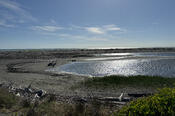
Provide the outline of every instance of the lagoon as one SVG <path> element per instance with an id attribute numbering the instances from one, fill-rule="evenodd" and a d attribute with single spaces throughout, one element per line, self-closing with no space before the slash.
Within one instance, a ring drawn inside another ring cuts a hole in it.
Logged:
<path id="1" fill-rule="evenodd" d="M 126 76 L 135 75 L 143 75 L 156 76 L 171 77 L 175 77 L 175 54 L 174 52 L 168 53 L 159 53 L 155 52 L 157 53 L 121 53 L 101 54 L 96 55 L 101 57 L 96 58 L 84 59 L 84 61 L 78 62 L 74 62 L 63 65 L 52 69 L 52 71 L 59 73 L 68 73 L 80 75 L 93 76 L 99 77 L 113 75 L 122 75 Z"/>

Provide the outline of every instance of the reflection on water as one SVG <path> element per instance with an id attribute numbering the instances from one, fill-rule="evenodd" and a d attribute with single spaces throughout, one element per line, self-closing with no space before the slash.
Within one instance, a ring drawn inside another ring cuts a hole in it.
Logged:
<path id="1" fill-rule="evenodd" d="M 157 56 L 161 56 L 172 57 L 170 56 L 175 57 L 175 52 L 147 52 L 143 53 L 145 52 L 141 53 L 139 52 L 137 53 L 113 53 L 99 54 L 94 55 L 97 56 L 120 56 L 118 57 L 125 56 L 141 56 L 146 57 Z"/>
<path id="2" fill-rule="evenodd" d="M 139 58 L 141 59 L 131 59 L 117 60 L 99 61 L 95 61 L 75 62 L 68 64 L 66 64 L 54 69 L 54 71 L 59 72 L 63 72 L 76 74 L 94 76 L 98 76 L 117 75 L 152 75 L 150 76 L 155 75 L 169 77 L 175 77 L 175 57 L 174 59 L 175 54 L 174 53 L 166 54 L 146 54 L 142 53 L 145 55 L 159 55 L 169 57 L 169 56 L 174 58 L 169 58 L 163 59 L 159 58 L 149 59 Z"/>
<path id="3" fill-rule="evenodd" d="M 107 60 L 113 60 L 125 58 L 126 57 L 102 57 L 98 58 L 90 58 L 84 59 L 88 61 L 94 61 L 92 60 L 96 61 Z"/>
<path id="4" fill-rule="evenodd" d="M 116 75 L 155 75 L 171 77 L 175 77 L 175 60 L 173 59 L 162 59 L 158 60 L 121 60 L 109 61 L 105 61 L 81 62 L 77 62 L 69 64 L 64 65 L 56 69 L 55 70 L 55 71 L 62 72 L 62 71 L 65 72 L 77 74 L 88 75 L 93 76 L 97 76 Z"/>
<path id="5" fill-rule="evenodd" d="M 149 57 L 153 56 L 164 57 L 174 57 L 175 59 L 175 52 L 146 52 L 144 53 L 133 53 L 133 55 L 138 56 L 145 56 Z"/>
<path id="6" fill-rule="evenodd" d="M 126 56 L 133 55 L 133 53 L 108 53 L 104 54 L 97 54 L 94 56 Z"/>

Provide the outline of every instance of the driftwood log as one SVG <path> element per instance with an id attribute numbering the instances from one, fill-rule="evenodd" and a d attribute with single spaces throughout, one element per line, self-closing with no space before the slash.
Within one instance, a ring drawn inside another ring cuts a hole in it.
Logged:
<path id="1" fill-rule="evenodd" d="M 144 97 L 152 95 L 152 93 L 128 93 L 128 96 L 137 98 L 138 97 Z"/>

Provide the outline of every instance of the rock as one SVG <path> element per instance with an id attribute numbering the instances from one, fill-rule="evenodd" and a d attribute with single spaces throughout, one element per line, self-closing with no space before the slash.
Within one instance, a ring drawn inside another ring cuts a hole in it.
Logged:
<path id="1" fill-rule="evenodd" d="M 35 93 L 40 97 L 46 94 L 46 91 L 42 90 L 40 90 Z"/>

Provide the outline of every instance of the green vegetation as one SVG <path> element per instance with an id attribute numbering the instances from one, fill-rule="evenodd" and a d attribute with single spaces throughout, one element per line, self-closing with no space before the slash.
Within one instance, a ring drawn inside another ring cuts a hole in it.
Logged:
<path id="1" fill-rule="evenodd" d="M 175 88 L 164 88 L 159 91 L 159 93 L 155 94 L 155 95 L 143 98 L 138 99 L 129 103 L 129 105 L 123 107 L 116 115 L 116 116 L 118 115 L 137 116 L 173 116 L 175 113 Z"/>
<path id="2" fill-rule="evenodd" d="M 96 77 L 89 79 L 84 82 L 83 82 L 79 84 L 84 86 L 91 87 L 109 87 L 113 86 L 120 87 L 147 87 L 158 88 L 169 87 L 173 87 L 175 82 L 175 78 L 167 78 L 156 76 L 127 76 L 129 77 L 125 76 L 117 76 L 113 75 L 115 76 L 109 76 L 98 78 L 100 77 Z"/>
<path id="3" fill-rule="evenodd" d="M 16 104 L 17 102 L 17 97 L 10 93 L 5 89 L 0 88 L 0 109 L 6 108 L 10 108 Z"/>

